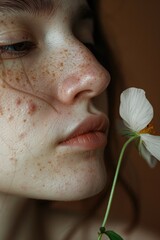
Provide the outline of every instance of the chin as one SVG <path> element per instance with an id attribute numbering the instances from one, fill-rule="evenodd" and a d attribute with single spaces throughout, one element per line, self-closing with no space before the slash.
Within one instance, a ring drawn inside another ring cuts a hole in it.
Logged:
<path id="1" fill-rule="evenodd" d="M 69 196 L 69 201 L 73 201 L 82 200 L 96 195 L 102 191 L 106 185 L 106 177 L 103 176 L 103 178 L 101 178 L 101 181 L 95 179 L 93 180 L 92 178 L 92 182 L 84 184 L 86 185 L 84 187 L 83 185 L 80 189 L 80 185 L 78 190 L 77 188 L 77 192 L 73 192 L 75 193 L 73 194 L 71 199 Z"/>
<path id="2" fill-rule="evenodd" d="M 99 160 L 100 159 L 92 160 L 92 164 L 87 164 L 80 169 L 69 176 L 69 179 L 66 186 L 65 192 L 60 192 L 62 193 L 58 196 L 57 200 L 64 201 L 75 201 L 85 199 L 93 196 L 101 192 L 104 188 L 106 186 L 107 178 L 106 170 L 103 159 Z"/>
<path id="3" fill-rule="evenodd" d="M 26 185 L 26 179 L 28 180 L 30 175 L 30 171 L 27 171 L 29 175 L 21 181 L 20 187 L 18 181 L 18 193 L 20 192 L 27 197 L 54 201 L 76 201 L 88 198 L 93 196 L 97 194 L 103 190 L 106 184 L 107 177 L 103 154 L 102 150 L 100 151 L 94 151 L 87 154 L 83 154 L 83 156 L 77 155 L 79 156 L 74 155 L 74 158 L 66 157 L 60 165 L 60 157 L 59 160 L 59 169 L 54 173 L 53 168 L 45 169 L 45 168 L 39 171 L 34 174 L 35 180 L 30 177 L 30 181 L 27 181 Z"/>

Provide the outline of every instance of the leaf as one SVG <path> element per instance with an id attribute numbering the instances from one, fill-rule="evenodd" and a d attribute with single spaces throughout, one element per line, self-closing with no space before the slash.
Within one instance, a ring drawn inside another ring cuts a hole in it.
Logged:
<path id="1" fill-rule="evenodd" d="M 105 233 L 109 238 L 111 240 L 124 240 L 122 237 L 113 231 L 106 231 Z"/>

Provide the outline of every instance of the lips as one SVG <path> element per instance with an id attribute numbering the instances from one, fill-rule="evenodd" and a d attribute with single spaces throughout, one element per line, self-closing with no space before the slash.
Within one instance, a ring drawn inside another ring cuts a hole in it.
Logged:
<path id="1" fill-rule="evenodd" d="M 85 149 L 92 150 L 98 148 L 104 147 L 106 145 L 107 141 L 107 133 L 106 135 L 108 124 L 108 119 L 102 114 L 103 115 L 91 116 L 89 117 L 80 123 L 75 130 L 60 143 L 60 145 L 73 147 L 77 147 Z"/>

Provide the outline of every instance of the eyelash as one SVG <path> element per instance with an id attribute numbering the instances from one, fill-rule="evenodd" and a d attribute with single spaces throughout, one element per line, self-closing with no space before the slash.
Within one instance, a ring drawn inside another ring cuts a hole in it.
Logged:
<path id="1" fill-rule="evenodd" d="M 2 59 L 5 59 L 22 57 L 28 54 L 32 49 L 36 47 L 36 46 L 33 42 L 29 41 L 25 41 L 16 43 L 13 44 L 0 46 L 0 54 Z"/>

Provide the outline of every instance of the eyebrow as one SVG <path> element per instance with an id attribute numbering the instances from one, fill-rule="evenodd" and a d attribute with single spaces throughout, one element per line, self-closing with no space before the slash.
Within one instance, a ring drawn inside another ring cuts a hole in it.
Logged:
<path id="1" fill-rule="evenodd" d="M 35 15 L 46 14 L 51 14 L 53 11 L 55 7 L 54 2 L 51 0 L 0 0 L 0 12 L 10 12 L 14 13 L 21 12 L 27 12 Z"/>

